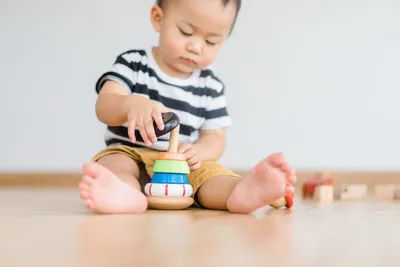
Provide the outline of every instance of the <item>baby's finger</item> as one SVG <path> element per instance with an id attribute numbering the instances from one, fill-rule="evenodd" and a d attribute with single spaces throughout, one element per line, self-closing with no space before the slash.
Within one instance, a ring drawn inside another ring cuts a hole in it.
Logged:
<path id="1" fill-rule="evenodd" d="M 186 143 L 182 143 L 178 145 L 178 148 L 177 152 L 180 153 L 185 153 L 190 147 L 190 145 Z"/>
<path id="2" fill-rule="evenodd" d="M 172 112 L 172 110 L 164 106 L 160 106 L 160 112 L 163 113 L 168 112 Z"/>
<path id="3" fill-rule="evenodd" d="M 151 143 L 147 135 L 147 133 L 145 127 L 143 117 L 138 123 L 138 128 L 144 142 L 148 147 L 149 145 L 150 147 Z"/>
<path id="4" fill-rule="evenodd" d="M 199 162 L 199 161 L 197 156 L 193 156 L 190 158 L 187 157 L 187 162 L 189 166 L 191 166 Z"/>
<path id="5" fill-rule="evenodd" d="M 155 108 L 154 110 L 153 108 L 152 116 L 154 119 L 158 128 L 161 130 L 165 129 L 164 128 L 164 124 L 162 116 L 162 114 L 159 108 Z"/>
<path id="6" fill-rule="evenodd" d="M 201 161 L 198 162 L 190 166 L 190 170 L 192 171 L 197 169 L 201 167 L 202 163 L 201 165 Z"/>
<path id="7" fill-rule="evenodd" d="M 136 128 L 136 121 L 134 120 L 132 120 L 128 122 L 128 133 L 129 139 L 130 139 L 132 143 L 136 142 L 135 132 Z"/>
<path id="8" fill-rule="evenodd" d="M 149 138 L 153 143 L 157 141 L 157 139 L 154 128 L 153 121 L 151 117 L 147 117 L 149 118 L 144 118 L 145 129 Z"/>
<path id="9" fill-rule="evenodd" d="M 191 146 L 190 148 L 185 151 L 186 158 L 189 159 L 193 158 L 196 154 L 195 148 L 194 150 Z"/>

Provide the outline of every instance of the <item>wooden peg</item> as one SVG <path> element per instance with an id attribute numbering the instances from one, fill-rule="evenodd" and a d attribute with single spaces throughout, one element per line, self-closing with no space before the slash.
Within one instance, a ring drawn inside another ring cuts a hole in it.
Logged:
<path id="1" fill-rule="evenodd" d="M 173 153 L 177 153 L 178 147 L 179 133 L 180 129 L 180 125 L 178 125 L 171 131 L 170 136 L 170 140 L 168 150 L 168 152 Z"/>

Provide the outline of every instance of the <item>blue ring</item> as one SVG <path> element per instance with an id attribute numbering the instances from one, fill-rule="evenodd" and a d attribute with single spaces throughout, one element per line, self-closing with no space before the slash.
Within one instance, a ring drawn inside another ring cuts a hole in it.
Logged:
<path id="1" fill-rule="evenodd" d="M 165 173 L 154 173 L 151 180 L 152 183 L 174 184 L 189 184 L 188 179 L 186 174 Z"/>

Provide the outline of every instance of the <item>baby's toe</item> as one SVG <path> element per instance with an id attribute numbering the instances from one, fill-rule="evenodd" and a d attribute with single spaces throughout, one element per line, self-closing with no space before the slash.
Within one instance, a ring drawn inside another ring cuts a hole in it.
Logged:
<path id="1" fill-rule="evenodd" d="M 288 195 L 295 193 L 294 192 L 294 187 L 292 186 L 287 186 L 285 192 L 286 190 L 285 194 Z"/>
<path id="2" fill-rule="evenodd" d="M 89 198 L 89 194 L 88 190 L 80 190 L 80 198 L 83 200 L 87 200 Z"/>
<path id="3" fill-rule="evenodd" d="M 89 198 L 85 200 L 85 205 L 88 209 L 92 209 L 90 210 L 94 209 L 94 204 L 92 199 Z"/>
<path id="4" fill-rule="evenodd" d="M 291 175 L 287 176 L 287 182 L 290 184 L 295 184 L 297 180 L 297 177 L 294 175 Z"/>
<path id="5" fill-rule="evenodd" d="M 283 153 L 277 152 L 272 154 L 267 157 L 267 163 L 271 165 L 269 166 L 280 168 L 284 163 L 285 165 L 285 158 Z"/>
<path id="6" fill-rule="evenodd" d="M 82 180 L 79 184 L 79 189 L 82 191 L 88 191 L 89 189 L 89 184 L 88 184 L 84 181 Z"/>
<path id="7" fill-rule="evenodd" d="M 88 187 L 93 184 L 94 179 L 87 175 L 84 175 L 82 178 L 81 184 L 86 184 L 87 188 Z"/>
<path id="8" fill-rule="evenodd" d="M 284 163 L 280 166 L 281 171 L 285 173 L 287 173 L 285 174 L 289 176 L 293 176 L 295 175 L 295 171 L 294 168 L 293 168 L 286 162 Z"/>

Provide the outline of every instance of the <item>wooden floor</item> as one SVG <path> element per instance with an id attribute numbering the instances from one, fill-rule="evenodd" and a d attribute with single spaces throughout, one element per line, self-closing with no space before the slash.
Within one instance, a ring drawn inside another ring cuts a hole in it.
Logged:
<path id="1" fill-rule="evenodd" d="M 72 189 L 46 189 L 0 188 L 1 213 L 0 218 L 0 266 L 58 267 L 125 266 L 169 266 L 173 267 L 186 266 L 303 266 L 307 267 L 322 266 L 326 267 L 337 266 L 355 267 L 360 266 L 400 266 L 400 202 L 378 202 L 374 200 L 359 202 L 336 202 L 332 204 L 320 204 L 298 200 L 293 210 L 275 210 L 268 208 L 249 215 L 239 215 L 218 211 L 209 211 L 197 209 L 182 211 L 149 211 L 144 215 L 102 216 L 93 214 L 85 210 L 76 191 Z"/>

